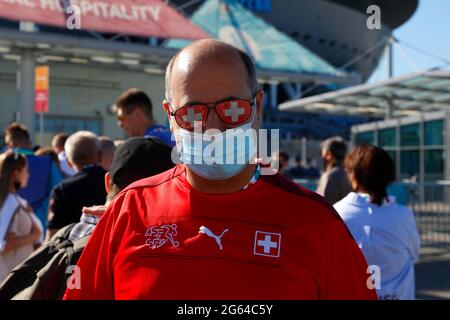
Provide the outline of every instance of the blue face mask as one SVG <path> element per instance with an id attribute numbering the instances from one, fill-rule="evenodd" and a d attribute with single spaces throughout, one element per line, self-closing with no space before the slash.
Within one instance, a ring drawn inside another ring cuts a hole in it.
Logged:
<path id="1" fill-rule="evenodd" d="M 255 160 L 256 154 L 256 133 L 253 129 L 251 131 L 253 120 L 241 126 L 211 135 L 192 132 L 180 128 L 177 132 L 178 140 L 178 147 L 180 159 L 187 167 L 198 175 L 209 180 L 225 180 L 237 175 L 251 162 Z"/>

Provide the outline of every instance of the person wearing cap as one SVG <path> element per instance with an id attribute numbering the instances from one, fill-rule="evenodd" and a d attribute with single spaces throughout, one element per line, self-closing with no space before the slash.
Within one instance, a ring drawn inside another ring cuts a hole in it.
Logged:
<path id="1" fill-rule="evenodd" d="M 181 50 L 169 63 L 166 74 L 166 99 L 163 103 L 177 142 L 177 151 L 182 162 L 164 173 L 136 182 L 116 196 L 95 229 L 77 265 L 83 273 L 78 287 L 66 290 L 65 299 L 352 299 L 376 299 L 375 291 L 367 286 L 367 264 L 361 252 L 339 215 L 319 196 L 297 185 L 278 174 L 272 175 L 255 161 L 256 138 L 251 129 L 259 129 L 262 117 L 263 92 L 257 86 L 255 67 L 250 57 L 243 51 L 217 40 L 208 39 L 196 42 Z M 208 148 L 212 142 L 216 146 L 214 153 Z"/>
<path id="2" fill-rule="evenodd" d="M 132 183 L 138 180 L 158 174 L 172 168 L 174 165 L 171 159 L 171 148 L 169 147 L 159 139 L 150 137 L 146 138 L 142 137 L 137 137 L 129 139 L 118 147 L 113 156 L 110 171 L 105 174 L 105 187 L 107 194 L 106 204 L 102 205 L 87 207 L 83 207 L 80 222 L 74 226 L 69 235 L 69 240 L 75 241 L 84 237 L 92 233 L 99 220 L 115 196 Z"/>

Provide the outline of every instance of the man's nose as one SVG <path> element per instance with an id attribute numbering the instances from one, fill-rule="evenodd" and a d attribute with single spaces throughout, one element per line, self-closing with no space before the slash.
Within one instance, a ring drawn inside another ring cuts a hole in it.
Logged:
<path id="1" fill-rule="evenodd" d="M 205 124 L 205 130 L 212 129 L 216 129 L 222 131 L 226 130 L 226 126 L 224 124 L 220 119 L 214 109 L 213 109 L 209 111 L 209 114 L 207 120 Z"/>

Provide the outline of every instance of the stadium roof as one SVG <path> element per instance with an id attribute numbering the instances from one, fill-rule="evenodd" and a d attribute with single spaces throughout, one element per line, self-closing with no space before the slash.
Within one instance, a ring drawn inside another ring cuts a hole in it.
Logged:
<path id="1" fill-rule="evenodd" d="M 415 115 L 425 112 L 444 110 L 450 110 L 450 70 L 434 70 L 421 73 L 417 73 L 387 80 L 372 84 L 359 85 L 344 89 L 297 100 L 290 101 L 280 104 L 279 109 L 283 111 L 291 111 L 348 115 L 360 115 L 378 117 L 393 117 Z"/>
<path id="2" fill-rule="evenodd" d="M 207 0 L 202 5 L 191 17 L 191 21 L 202 28 L 212 36 L 236 46 L 242 49 L 254 58 L 258 71 L 258 78 L 262 80 L 266 79 L 281 82 L 295 81 L 338 82 L 358 82 L 355 78 L 336 69 L 314 53 L 310 51 L 246 9 L 235 0 Z M 170 48 L 182 48 L 191 42 L 185 40 L 171 39 L 165 45 Z"/>
<path id="3" fill-rule="evenodd" d="M 39 32 L 34 33 L 17 31 L 0 27 L 0 59 L 16 60 L 20 60 L 24 50 L 31 50 L 36 63 L 59 62 L 82 64 L 102 65 L 106 66 L 119 65 L 127 69 L 139 70 L 154 74 L 164 75 L 166 64 L 176 52 L 176 50 L 160 47 L 155 47 L 147 45 L 94 39 L 72 36 Z"/>

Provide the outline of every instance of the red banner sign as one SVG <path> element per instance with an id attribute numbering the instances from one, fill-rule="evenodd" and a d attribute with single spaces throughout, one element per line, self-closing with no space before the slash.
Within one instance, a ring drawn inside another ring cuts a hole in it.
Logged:
<path id="1" fill-rule="evenodd" d="M 49 66 L 39 66 L 35 68 L 35 113 L 48 113 L 49 98 L 48 100 L 49 92 Z"/>
<path id="2" fill-rule="evenodd" d="M 0 17 L 16 21 L 26 21 L 65 28 L 69 31 L 75 29 L 88 30 L 109 33 L 133 35 L 148 37 L 191 39 L 199 39 L 209 37 L 206 33 L 161 0 L 0 0 Z"/>

